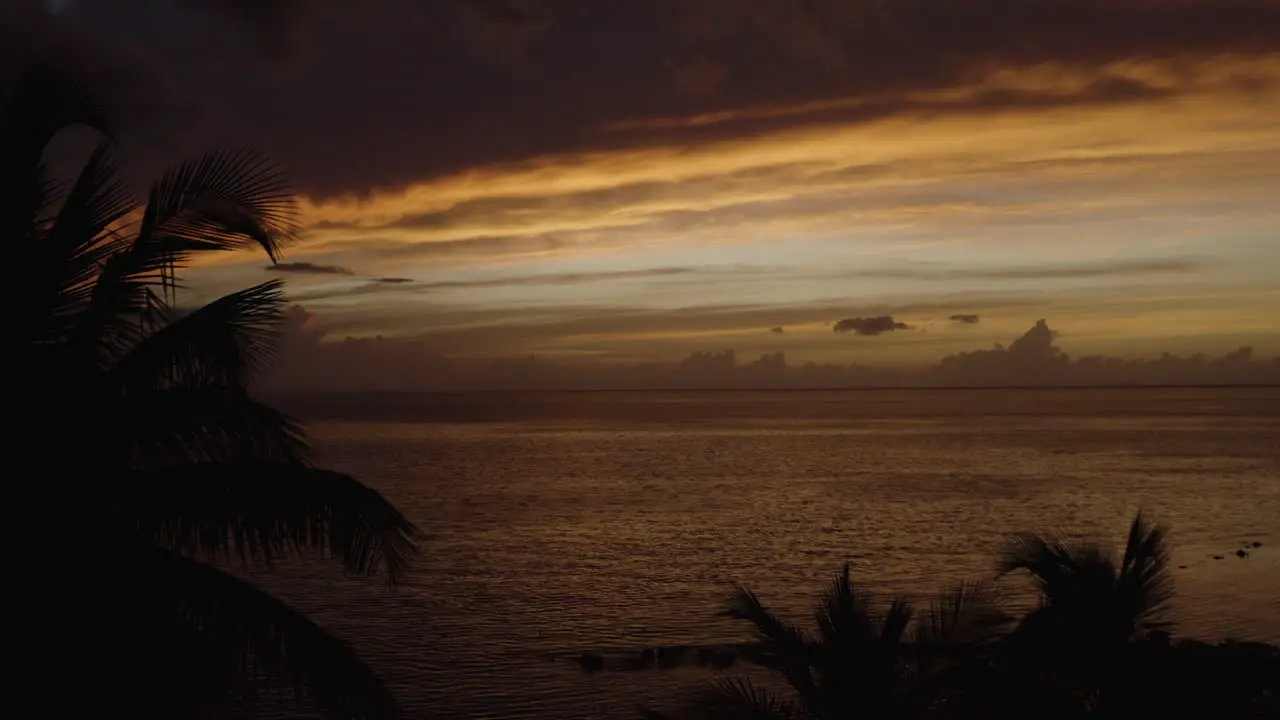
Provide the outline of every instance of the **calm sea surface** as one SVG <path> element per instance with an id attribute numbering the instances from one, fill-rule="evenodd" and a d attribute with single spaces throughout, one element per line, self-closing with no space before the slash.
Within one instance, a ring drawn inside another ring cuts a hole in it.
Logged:
<path id="1" fill-rule="evenodd" d="M 955 581 L 991 575 L 994 553 L 1010 530 L 1047 530 L 1119 540 L 1135 510 L 1144 508 L 1173 531 L 1178 594 L 1174 614 L 1179 634 L 1217 640 L 1228 637 L 1280 642 L 1280 389 L 1071 390 L 501 394 L 380 400 L 379 421 L 366 420 L 346 406 L 306 404 L 311 434 L 325 464 L 355 474 L 395 500 L 429 535 L 412 581 L 394 591 L 309 566 L 293 567 L 261 581 L 352 642 L 390 680 L 412 714 L 423 717 L 633 717 L 643 703 L 668 704 L 710 672 L 695 669 L 583 675 L 572 660 L 585 650 L 621 655 L 662 644 L 705 644 L 746 640 L 740 627 L 715 616 L 730 582 L 746 582 L 772 604 L 805 622 L 813 593 L 846 561 L 867 587 L 919 597 Z M 1014 605 L 1027 602 L 1025 582 L 1002 580 Z M 1242 560 L 1233 552 L 1255 540 L 1264 544 Z"/>

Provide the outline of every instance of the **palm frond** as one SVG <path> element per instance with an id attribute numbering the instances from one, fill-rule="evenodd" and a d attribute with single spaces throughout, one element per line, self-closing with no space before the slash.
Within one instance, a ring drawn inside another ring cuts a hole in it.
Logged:
<path id="1" fill-rule="evenodd" d="M 130 717 L 145 720 L 168 718 L 226 717 L 237 697 L 243 697 L 253 689 L 238 664 L 189 629 L 157 612 L 134 588 L 110 585 L 114 577 L 95 577 L 92 589 L 42 586 L 40 612 L 24 612 L 20 623 L 6 627 L 6 653 L 24 659 L 7 673 L 4 699 L 0 701 L 0 713 L 7 717 L 23 716 L 26 708 L 39 707 L 46 717 L 92 717 L 122 710 Z M 116 562 L 129 562 L 133 546 L 121 546 L 108 540 Z M 49 692 L 59 678 L 76 677 L 76 692 Z M 90 573 L 102 566 L 86 565 L 76 569 Z"/>
<path id="2" fill-rule="evenodd" d="M 34 177 L 28 198 L 29 206 L 23 214 L 28 217 L 27 232 L 16 234 L 16 238 L 26 238 L 29 245 L 43 242 L 48 230 L 52 225 L 56 215 L 56 210 L 65 199 L 67 192 L 66 183 L 51 176 L 46 165 L 42 163 L 33 171 Z"/>
<path id="3" fill-rule="evenodd" d="M 124 251 L 114 253 L 103 265 L 73 333 L 73 353 L 100 367 L 109 365 L 142 338 L 142 318 L 152 306 L 153 288 L 159 287 L 167 296 L 176 286 L 175 274 L 194 251 L 231 250 L 258 245 L 275 261 L 281 249 L 295 238 L 298 230 L 297 203 L 280 174 L 255 151 L 243 151 L 213 152 L 168 171 L 152 187 L 137 235 Z"/>
<path id="4" fill-rule="evenodd" d="M 931 598 L 928 608 L 917 624 L 915 634 L 916 644 L 922 647 L 943 648 L 964 645 L 982 645 L 994 640 L 1012 621 L 1011 617 L 1001 609 L 998 596 L 990 582 L 975 581 L 960 583 Z"/>
<path id="5" fill-rule="evenodd" d="M 874 635 L 867 594 L 851 580 L 850 566 L 846 563 L 841 572 L 835 576 L 821 594 L 815 614 L 821 644 L 828 647 L 836 647 L 851 643 L 860 645 L 870 641 Z"/>
<path id="6" fill-rule="evenodd" d="M 24 259 L 40 257 L 48 232 L 67 193 L 66 183 L 51 175 L 46 164 L 41 162 L 31 172 L 30 186 L 17 195 L 0 210 L 0 216 L 10 228 L 8 237 L 15 255 Z"/>
<path id="7" fill-rule="evenodd" d="M 734 589 L 723 615 L 729 617 L 750 622 L 754 627 L 758 637 L 765 644 L 767 650 L 792 654 L 803 653 L 810 641 L 797 625 L 778 616 L 768 609 L 754 592 L 744 586 L 738 585 Z"/>
<path id="8" fill-rule="evenodd" d="M 163 547 L 188 554 L 222 558 L 234 554 L 243 561 L 260 560 L 269 563 L 278 557 L 303 552 L 327 553 L 340 560 L 349 572 L 369 574 L 385 571 L 390 582 L 400 582 L 416 552 L 417 528 L 378 492 L 341 473 L 294 464 L 230 463 L 193 465 L 166 471 L 126 475 L 118 493 L 123 522 Z"/>
<path id="9" fill-rule="evenodd" d="M 1004 575 L 1021 570 L 1027 571 L 1036 581 L 1046 595 L 1052 595 L 1056 589 L 1070 587 L 1072 577 L 1078 568 L 1078 562 L 1073 549 L 1055 536 L 1021 532 L 1010 536 L 1005 547 L 997 557 L 997 575 Z"/>
<path id="10" fill-rule="evenodd" d="M 232 250 L 257 245 L 273 260 L 278 258 L 280 250 L 295 238 L 299 228 L 297 203 L 282 175 L 257 151 L 249 149 L 214 151 L 172 168 L 153 184 L 134 246 L 135 251 L 166 258 L 178 263 L 191 252 L 210 250 Z"/>
<path id="11" fill-rule="evenodd" d="M 1168 571 L 1169 559 L 1163 528 L 1151 525 L 1140 512 L 1131 525 L 1123 557 L 1118 567 L 1113 555 L 1093 543 L 1069 547 L 1059 541 L 1026 534 L 1015 536 L 1001 560 L 1001 571 L 1027 570 L 1040 582 L 1041 608 L 1022 623 L 1026 631 L 1059 646 L 1073 648 L 1089 658 L 1110 654 L 1133 638 L 1140 630 L 1159 627 L 1161 615 L 1172 595 L 1172 581 Z"/>
<path id="12" fill-rule="evenodd" d="M 1163 616 L 1174 593 L 1166 529 L 1149 521 L 1140 511 L 1132 521 L 1117 582 L 1119 591 L 1135 622 L 1135 631 L 1141 629 L 1153 629 L 1163 625 Z"/>
<path id="13" fill-rule="evenodd" d="M 6 182 L 6 208 L 10 210 L 30 209 L 14 197 L 35 188 L 31 183 L 38 177 L 44 152 L 53 138 L 63 130 L 73 125 L 82 124 L 109 136 L 111 124 L 104 109 L 84 86 L 76 81 L 72 75 L 52 65 L 39 63 L 28 66 L 17 78 L 13 86 L 7 89 L 4 107 L 0 114 L 0 170 Z"/>
<path id="14" fill-rule="evenodd" d="M 767 608 L 756 594 L 739 584 L 735 589 L 727 608 L 723 615 L 751 623 L 761 643 L 761 654 L 756 660 L 768 666 L 784 678 L 800 698 L 807 699 L 814 697 L 815 689 L 811 668 L 813 645 L 806 633 L 795 624 L 779 617 Z"/>
<path id="15" fill-rule="evenodd" d="M 54 209 L 63 197 L 62 186 L 49 177 L 43 155 L 51 140 L 64 129 L 75 124 L 83 124 L 105 132 L 108 127 L 105 113 L 86 90 L 68 74 L 51 65 L 37 64 L 27 68 L 7 90 L 4 107 L 0 112 L 0 186 L 5 187 L 5 200 L 0 206 L 0 236 L 10 243 L 15 267 L 34 273 L 34 277 L 21 284 L 22 294 L 9 304 L 32 309 L 23 313 L 14 330 L 19 343 L 45 343 L 56 340 L 57 331 L 49 313 L 59 301 L 47 288 L 54 286 L 46 275 L 58 276 L 60 268 L 49 264 L 47 235 Z"/>
<path id="16" fill-rule="evenodd" d="M 50 178 L 42 166 L 36 168 L 24 199 L 5 203 L 0 209 L 0 222 L 10 227 L 7 236 L 12 266 L 21 268 L 34 276 L 19 287 L 7 288 L 7 298 L 11 306 L 21 306 L 26 310 L 10 320 L 10 329 L 14 347 L 32 354 L 61 339 L 63 329 L 54 312 L 63 301 L 56 289 L 59 284 L 55 278 L 65 274 L 48 267 L 46 233 L 53 220 L 50 216 L 63 191 L 59 183 Z M 26 372 L 36 369 L 41 363 L 29 360 Z M 18 207 L 23 201 L 28 207 Z"/>
<path id="17" fill-rule="evenodd" d="M 113 381 L 126 394 L 173 387 L 186 388 L 245 386 L 252 374 L 266 368 L 274 354 L 274 343 L 284 308 L 283 282 L 272 280 L 222 297 L 164 326 L 144 339 L 117 363 L 111 372 Z"/>
<path id="18" fill-rule="evenodd" d="M 109 144 L 101 143 L 93 151 L 67 195 L 43 240 L 28 252 L 35 255 L 24 267 L 25 271 L 37 274 L 36 286 L 50 296 L 37 299 L 41 316 L 49 318 L 55 325 L 45 333 L 45 339 L 57 339 L 65 336 L 65 320 L 85 304 L 91 296 L 94 282 L 104 262 L 123 247 L 122 242 L 110 232 L 137 206 L 132 195 L 118 180 L 114 159 Z"/>
<path id="19" fill-rule="evenodd" d="M 84 368 L 101 371 L 108 369 L 125 353 L 142 341 L 150 328 L 148 319 L 155 307 L 153 288 L 166 285 L 165 273 L 172 273 L 173 264 L 167 256 L 136 252 L 131 249 L 113 249 L 101 264 L 95 280 L 87 290 L 87 300 L 71 320 L 66 343 L 68 355 L 79 359 Z"/>
<path id="20" fill-rule="evenodd" d="M 239 579 L 177 553 L 140 543 L 125 561 L 118 564 L 116 581 L 140 594 L 154 613 L 194 632 L 204 643 L 205 650 L 218 650 L 227 662 L 235 663 L 248 678 L 263 672 L 284 682 L 336 716 L 346 718 L 399 718 L 398 706 L 382 682 L 347 645 L 281 601 Z"/>
<path id="21" fill-rule="evenodd" d="M 99 430 L 107 451 L 124 455 L 122 461 L 126 467 L 134 469 L 162 469 L 194 463 L 217 462 L 258 462 L 303 463 L 310 453 L 301 425 L 283 413 L 251 397 L 243 387 L 210 387 L 206 388 L 173 388 L 126 396 L 113 410 L 117 416 L 103 419 L 109 425 Z"/>
<path id="22" fill-rule="evenodd" d="M 890 604 L 881 620 L 878 635 L 882 655 L 895 657 L 905 637 L 914 613 L 914 607 L 904 598 L 894 598 Z"/>
<path id="23" fill-rule="evenodd" d="M 898 685 L 900 642 L 911 619 L 911 606 L 903 599 L 894 600 L 881 617 L 873 614 L 871 594 L 851 581 L 850 567 L 847 563 L 822 593 L 815 613 L 819 629 L 818 658 L 815 669 L 818 687 L 813 700 L 807 703 L 808 707 L 819 708 L 836 718 L 862 714 L 873 716 L 892 705 Z"/>
<path id="24" fill-rule="evenodd" d="M 110 143 L 103 142 L 96 146 L 70 189 L 49 233 L 49 240 L 54 243 L 60 253 L 71 256 L 96 243 L 108 229 L 116 225 L 138 206 L 128 188 L 119 181 L 114 155 Z"/>
<path id="25" fill-rule="evenodd" d="M 83 124 L 108 135 L 110 126 L 106 113 L 91 94 L 69 74 L 50 64 L 36 64 L 26 68 L 7 91 L 4 106 L 0 113 L 0 187 L 5 187 L 5 201 L 0 206 L 0 237 L 11 243 L 27 245 L 41 242 L 49 211 L 59 196 L 56 185 L 49 181 L 43 159 L 46 148 L 54 137 L 70 125 Z M 25 258 L 30 248 L 17 250 L 18 257 Z"/>
<path id="26" fill-rule="evenodd" d="M 796 716 L 796 709 L 794 703 L 780 698 L 767 689 L 759 686 L 744 678 L 718 678 L 710 684 L 708 691 L 698 703 L 698 709 L 711 718 L 723 718 L 727 720 L 787 720 Z"/>

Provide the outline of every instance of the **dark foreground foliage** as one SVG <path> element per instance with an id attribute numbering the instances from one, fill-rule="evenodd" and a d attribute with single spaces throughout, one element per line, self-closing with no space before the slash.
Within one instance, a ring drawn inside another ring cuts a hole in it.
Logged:
<path id="1" fill-rule="evenodd" d="M 750 590 L 738 588 L 724 613 L 751 625 L 759 640 L 737 654 L 768 673 L 757 682 L 742 676 L 717 680 L 669 718 L 780 720 L 913 719 L 1013 720 L 1027 718 L 1070 720 L 1089 718 L 1244 719 L 1280 718 L 1280 649 L 1263 644 L 1174 642 L 1166 632 L 1164 616 L 1173 593 L 1165 531 L 1139 514 L 1133 521 L 1119 558 L 1100 545 L 1067 543 L 1050 535 L 1015 534 L 998 560 L 997 573 L 1027 572 L 1040 591 L 1037 607 L 1016 623 L 999 609 L 998 598 L 986 584 L 965 585 L 936 597 L 921 614 L 902 598 L 881 603 L 851 582 L 848 566 L 833 579 L 814 607 L 816 634 L 772 613 Z"/>
<path id="2" fill-rule="evenodd" d="M 8 340 L 4 438 L 6 510 L 0 533 L 8 557 L 0 717 L 184 718 L 240 706 L 268 687 L 305 697 L 337 717 L 395 718 L 398 709 L 380 679 L 342 642 L 273 596 L 218 568 L 231 561 L 262 565 L 302 552 L 333 556 L 346 570 L 400 579 L 414 550 L 414 527 L 379 494 L 347 476 L 312 466 L 299 425 L 249 394 L 248 382 L 270 359 L 275 328 L 282 318 L 282 288 L 267 282 L 183 312 L 172 306 L 180 270 L 200 254 L 258 248 L 274 260 L 297 231 L 295 199 L 274 169 L 252 151 L 214 152 L 170 169 L 139 200 L 119 181 L 112 150 L 110 119 L 79 86 L 60 73 L 36 67 L 12 88 L 0 113 L 0 166 L 5 196 L 0 208 L 0 234 L 8 263 Z M 97 129 L 103 138 L 68 184 L 55 181 L 46 165 L 46 146 L 73 124 Z"/>

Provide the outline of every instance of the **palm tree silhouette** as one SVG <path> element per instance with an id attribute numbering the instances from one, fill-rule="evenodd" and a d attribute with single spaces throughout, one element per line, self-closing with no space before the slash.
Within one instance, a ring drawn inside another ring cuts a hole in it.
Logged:
<path id="1" fill-rule="evenodd" d="M 1152 523 L 1140 511 L 1131 522 L 1123 553 L 1118 563 L 1112 553 L 1095 543 L 1069 543 L 1051 535 L 1020 533 L 1013 535 L 997 563 L 1000 574 L 1026 570 L 1035 580 L 1039 591 L 1039 605 L 1022 620 L 1013 638 L 1023 667 L 1045 668 L 1070 685 L 1086 709 L 1100 709 L 1107 694 L 1115 694 L 1135 669 L 1132 661 L 1134 641 L 1168 626 L 1165 617 L 1173 589 L 1166 529 Z"/>
<path id="2" fill-rule="evenodd" d="M 1027 570 L 1036 581 L 1040 595 L 1039 606 L 1023 621 L 1028 630 L 1047 634 L 1062 647 L 1081 651 L 1104 651 L 1128 643 L 1143 633 L 1167 627 L 1164 615 L 1173 596 L 1173 587 L 1166 529 L 1152 523 L 1139 511 L 1130 525 L 1123 554 L 1118 565 L 1112 553 L 1094 543 L 1071 544 L 1051 535 L 1020 533 L 1014 534 L 998 560 L 998 571 L 1002 574 Z"/>
<path id="3" fill-rule="evenodd" d="M 135 717 L 193 717 L 247 699 L 262 687 L 290 688 L 338 717 L 397 717 L 397 707 L 382 681 L 344 644 L 288 605 L 216 566 L 229 560 L 262 565 L 302 552 L 327 553 L 353 573 L 383 574 L 394 584 L 416 551 L 414 526 L 378 493 L 346 475 L 313 467 L 300 426 L 246 391 L 251 376 L 270 361 L 275 327 L 282 317 L 282 286 L 271 281 L 228 295 L 186 314 L 172 308 L 178 272 L 197 253 L 260 247 L 274 260 L 298 230 L 296 202 L 278 173 L 253 151 L 214 152 L 164 172 L 141 205 L 117 179 L 108 118 L 66 74 L 38 66 L 16 82 L 0 120 L 0 170 L 7 195 L 0 209 L 0 227 L 8 261 L 10 390 L 6 399 L 6 516 L 0 526 L 15 585 L 3 628 L 6 715 L 71 716 L 125 711 Z M 78 123 L 106 132 L 71 184 L 59 187 L 45 166 L 45 147 L 63 130 Z"/>
<path id="4" fill-rule="evenodd" d="M 719 679 L 697 704 L 696 713 L 712 718 L 807 718 L 820 719 L 916 717 L 923 713 L 939 688 L 931 684 L 934 673 L 952 663 L 964 661 L 964 651 L 986 645 L 1007 621 L 986 584 L 964 584 L 933 599 L 910 633 L 915 611 L 907 599 L 893 598 L 884 608 L 877 608 L 872 596 L 853 582 L 847 564 L 821 593 L 815 609 L 816 636 L 771 612 L 752 591 L 738 586 L 725 615 L 750 622 L 756 632 L 760 645 L 752 660 L 772 671 L 790 689 L 789 698 L 746 678 Z"/>

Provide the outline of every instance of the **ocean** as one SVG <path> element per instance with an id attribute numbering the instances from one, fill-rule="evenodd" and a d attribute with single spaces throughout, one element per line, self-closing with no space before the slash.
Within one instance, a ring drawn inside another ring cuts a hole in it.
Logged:
<path id="1" fill-rule="evenodd" d="M 292 399 L 286 404 L 308 419 L 310 435 L 324 465 L 354 474 L 394 500 L 425 532 L 421 558 L 409 582 L 391 591 L 378 581 L 348 579 L 329 567 L 299 562 L 259 580 L 348 640 L 388 679 L 413 717 L 481 718 L 630 718 L 643 706 L 670 706 L 713 672 L 697 668 L 584 674 L 575 661 L 584 650 L 624 657 L 658 645 L 723 643 L 750 639 L 742 627 L 717 615 L 733 582 L 749 585 L 769 604 L 807 624 L 815 592 L 846 562 L 869 590 L 921 599 L 955 581 L 992 577 L 995 555 L 1010 531 L 1039 530 L 1118 543 L 1139 508 L 1171 530 L 1178 593 L 1172 611 L 1176 634 L 1210 640 L 1230 638 L 1280 642 L 1280 388 L 1125 390 L 872 390 L 866 391 L 493 394 Z M 998 583 L 1013 610 L 1031 600 L 1026 579 L 1010 577 Z M 1233 554 L 1257 541 L 1247 558 Z"/>

